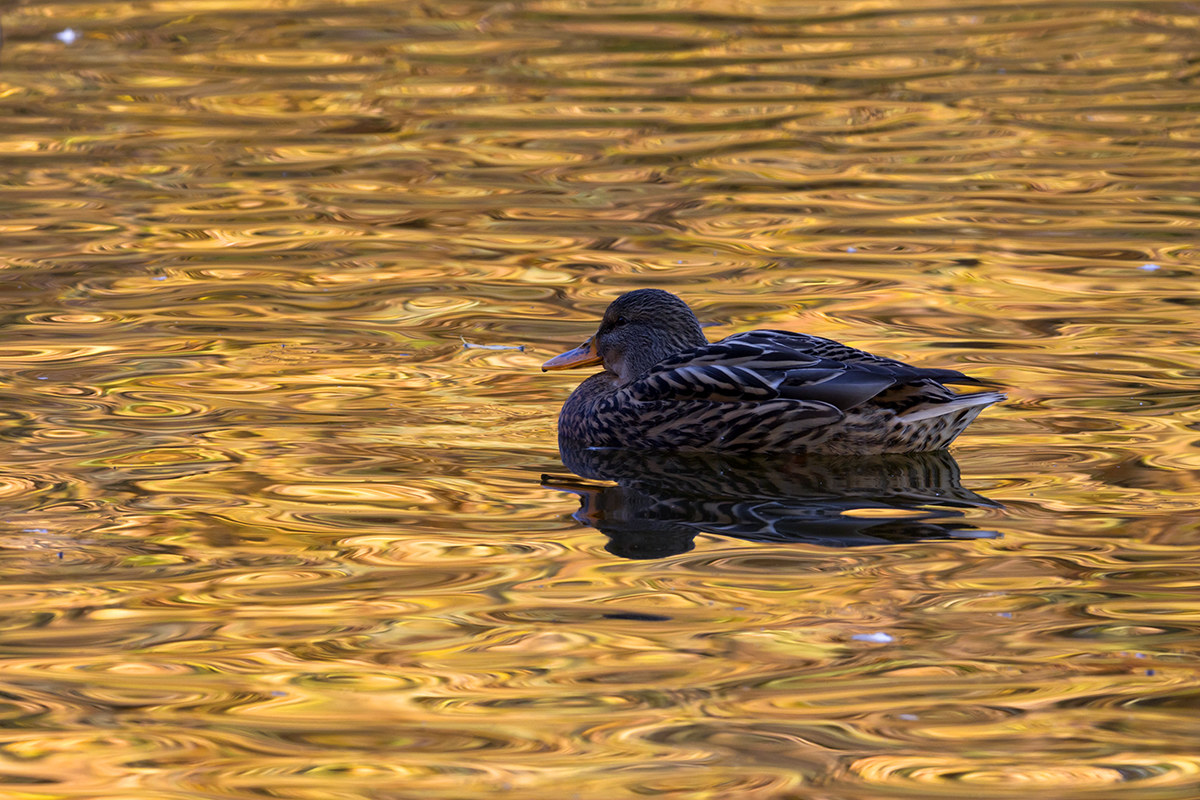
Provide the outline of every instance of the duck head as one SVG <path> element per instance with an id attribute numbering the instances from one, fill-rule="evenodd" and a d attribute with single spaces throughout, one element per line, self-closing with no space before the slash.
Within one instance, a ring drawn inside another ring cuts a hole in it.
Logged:
<path id="1" fill-rule="evenodd" d="M 567 369 L 602 364 L 606 370 L 615 374 L 622 385 L 643 376 L 656 364 L 673 354 L 704 345 L 707 341 L 693 312 L 681 299 L 666 291 L 655 289 L 641 289 L 621 295 L 609 305 L 596 333 L 577 348 L 554 357 L 542 365 L 543 370 Z"/>

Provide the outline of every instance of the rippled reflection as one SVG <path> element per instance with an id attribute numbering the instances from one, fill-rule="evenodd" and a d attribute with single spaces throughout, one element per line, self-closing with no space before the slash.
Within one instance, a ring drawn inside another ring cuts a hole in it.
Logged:
<path id="1" fill-rule="evenodd" d="M 913 799 L 1193 800 L 1200 795 L 1196 710 L 1200 703 L 1200 280 L 1196 7 L 1188 2 L 804 3 L 781 0 L 291 0 L 172 2 L 25 0 L 0 6 L 0 579 L 0 798 L 150 800 L 356 800 Z M 760 327 L 806 331 L 924 366 L 955 368 L 1005 386 L 1010 396 L 955 442 L 961 470 L 918 458 L 885 468 L 680 461 L 615 465 L 578 455 L 583 479 L 561 477 L 554 417 L 579 377 L 540 374 L 538 364 L 589 335 L 611 298 L 648 285 L 686 298 L 715 338 Z"/>
<path id="2" fill-rule="evenodd" d="M 696 534 L 711 533 L 751 542 L 800 543 L 839 547 L 908 543 L 938 538 L 984 538 L 998 535 L 949 518 L 961 516 L 964 508 L 1000 508 L 997 504 L 961 486 L 958 463 L 946 452 L 859 458 L 821 458 L 790 455 L 732 455 L 639 452 L 609 449 L 571 448 L 568 442 L 561 454 L 565 465 L 583 478 L 616 482 L 613 487 L 544 475 L 544 485 L 578 494 L 581 506 L 573 518 L 606 534 L 609 552 L 625 558 L 658 558 L 690 551 Z"/>

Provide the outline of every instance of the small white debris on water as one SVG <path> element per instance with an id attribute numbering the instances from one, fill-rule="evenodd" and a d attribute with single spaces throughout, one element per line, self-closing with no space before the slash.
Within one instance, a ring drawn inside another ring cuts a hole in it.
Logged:
<path id="1" fill-rule="evenodd" d="M 69 27 L 53 35 L 55 36 L 53 37 L 62 43 L 69 45 L 74 43 L 79 38 L 79 32 Z"/>
<path id="2" fill-rule="evenodd" d="M 1160 265 L 1153 263 L 1145 263 L 1139 267 L 1140 270 L 1152 272 L 1161 269 Z"/>
<path id="3" fill-rule="evenodd" d="M 464 349 L 502 350 L 513 350 L 523 352 L 525 351 L 525 345 L 489 345 L 472 343 L 467 341 L 460 336 Z"/>
<path id="4" fill-rule="evenodd" d="M 855 634 L 850 638 L 859 641 L 864 641 L 878 643 L 887 643 L 895 641 L 894 637 L 884 632 L 871 632 L 873 633 Z"/>

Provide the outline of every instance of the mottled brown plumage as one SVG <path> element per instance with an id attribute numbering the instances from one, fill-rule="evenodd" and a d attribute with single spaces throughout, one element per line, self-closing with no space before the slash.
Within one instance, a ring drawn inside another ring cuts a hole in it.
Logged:
<path id="1" fill-rule="evenodd" d="M 943 384 L 979 384 L 977 380 L 952 370 L 918 368 L 815 336 L 774 330 L 751 331 L 709 344 L 692 312 L 680 298 L 658 289 L 642 289 L 622 295 L 609 306 L 595 335 L 580 347 L 546 362 L 544 370 L 603 364 L 604 370 L 584 380 L 565 403 L 559 418 L 559 438 L 577 446 L 639 449 L 756 452 L 784 451 L 835 454 L 869 454 L 930 451 L 947 447 L 985 407 L 1004 398 L 998 391 L 958 395 Z"/>

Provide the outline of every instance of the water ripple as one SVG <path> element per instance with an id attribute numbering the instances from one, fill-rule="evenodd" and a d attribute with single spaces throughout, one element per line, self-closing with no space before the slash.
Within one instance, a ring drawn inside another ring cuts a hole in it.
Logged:
<path id="1" fill-rule="evenodd" d="M 1196 245 L 1195 14 L 1163 3 L 967 7 L 595 0 L 437 4 L 319 1 L 181 7 L 43 1 L 7 9 L 0 95 L 0 203 L 5 249 L 0 366 L 4 587 L 0 594 L 0 716 L 9 724 L 0 794 L 148 798 L 403 798 L 855 797 L 1196 797 L 1197 522 L 1200 249 Z M 950 463 L 911 459 L 906 470 L 644 460 L 556 452 L 554 415 L 578 376 L 538 372 L 545 358 L 583 340 L 614 296 L 651 285 L 684 295 L 714 338 L 757 327 L 808 331 L 926 366 L 957 368 L 1004 386 L 1012 398 L 970 428 Z"/>

